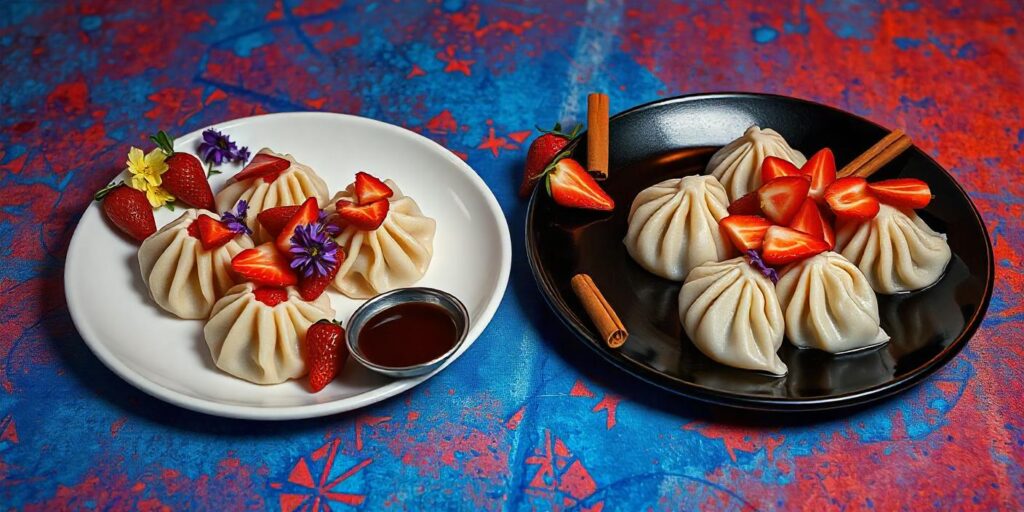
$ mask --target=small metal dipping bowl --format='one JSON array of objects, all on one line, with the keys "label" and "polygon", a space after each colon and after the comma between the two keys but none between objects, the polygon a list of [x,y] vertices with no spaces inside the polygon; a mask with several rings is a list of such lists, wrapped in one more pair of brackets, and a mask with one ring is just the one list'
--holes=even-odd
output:
[{"label": "small metal dipping bowl", "polygon": [[[362,304],[350,317],[346,327],[346,344],[352,357],[362,365],[376,372],[395,378],[404,378],[420,376],[432,372],[458,351],[465,341],[469,323],[469,314],[463,303],[450,294],[433,288],[417,287],[396,289],[377,296]],[[382,366],[368,360],[361,351],[359,345],[359,334],[365,323],[382,311],[395,305],[415,302],[435,304],[447,310],[456,324],[456,341],[448,351],[433,360],[416,365],[401,367]]]}]

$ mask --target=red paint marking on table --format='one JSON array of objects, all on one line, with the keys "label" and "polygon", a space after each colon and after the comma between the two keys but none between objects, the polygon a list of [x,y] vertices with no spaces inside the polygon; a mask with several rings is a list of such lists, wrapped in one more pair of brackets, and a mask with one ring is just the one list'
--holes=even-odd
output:
[{"label": "red paint marking on table", "polygon": [[581,397],[592,398],[596,396],[583,382],[584,381],[578,379],[574,384],[569,393],[570,396],[577,397]]},{"label": "red paint marking on table", "polygon": [[495,132],[495,128],[492,126],[488,128],[488,134],[481,142],[477,149],[490,150],[494,157],[498,157],[501,149],[510,150],[518,149],[518,146],[512,144],[504,137],[498,137]]},{"label": "red paint marking on table", "polygon": [[524,460],[526,465],[535,467],[525,492],[532,495],[544,498],[557,508],[576,506],[595,492],[597,488],[596,483],[582,461],[571,452],[564,442],[549,430],[545,428],[543,444],[535,449],[533,453]]},{"label": "red paint marking on table", "polygon": [[363,428],[368,426],[372,427],[391,420],[391,416],[373,416],[365,415],[360,417],[356,420],[355,427],[355,442],[357,450],[362,450],[363,446],[363,439],[362,434]]},{"label": "red paint marking on table", "polygon": [[120,417],[111,424],[110,429],[110,434],[112,437],[116,437],[127,421],[127,417]]},{"label": "red paint marking on table", "polygon": [[208,510],[265,509],[263,496],[252,492],[264,484],[257,481],[254,469],[233,457],[222,458],[216,465],[214,472],[190,478],[171,468],[159,468],[142,472],[137,479],[130,479],[123,469],[125,460],[119,458],[103,459],[76,482],[66,483],[57,487],[51,497],[26,504],[22,508],[28,512],[78,509],[86,501],[92,502],[96,510],[152,510],[194,508]]},{"label": "red paint marking on table", "polygon": [[510,430],[516,430],[523,418],[524,414],[526,410],[526,406],[524,405],[513,414],[508,420],[506,424],[506,428]]},{"label": "red paint marking on table", "polygon": [[477,61],[466,59],[460,59],[456,57],[456,47],[453,45],[448,45],[445,50],[436,54],[436,58],[446,64],[443,72],[450,73],[461,72],[467,76],[471,76],[471,72],[470,67]]},{"label": "red paint marking on table", "polygon": [[426,125],[427,130],[436,134],[445,134],[455,132],[459,126],[449,109],[444,109],[439,113],[428,121]]},{"label": "red paint marking on table", "polygon": [[509,138],[510,138],[518,143],[522,143],[532,135],[532,131],[527,130],[523,131],[512,132],[508,134]]},{"label": "red paint marking on table", "polygon": [[607,394],[593,407],[592,412],[606,411],[606,429],[609,430],[615,426],[616,422],[616,413],[618,405],[621,401],[620,397],[611,394]]},{"label": "red paint marking on table", "polygon": [[737,461],[736,452],[740,451],[748,453],[755,453],[763,449],[768,460],[772,460],[775,449],[785,443],[785,436],[751,429],[742,426],[708,423],[696,421],[681,426],[683,430],[697,432],[709,439],[721,440],[729,456],[733,462]]}]

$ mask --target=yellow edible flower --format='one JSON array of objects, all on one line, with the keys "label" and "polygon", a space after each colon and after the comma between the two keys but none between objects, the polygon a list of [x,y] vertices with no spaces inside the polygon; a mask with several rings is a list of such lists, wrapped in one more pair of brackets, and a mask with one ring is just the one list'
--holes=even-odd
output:
[{"label": "yellow edible flower", "polygon": [[161,175],[167,171],[168,167],[165,161],[168,156],[162,151],[156,148],[146,155],[140,148],[132,147],[129,152],[126,164],[130,173],[128,184],[131,188],[144,192],[151,206],[155,208],[161,207],[168,202],[173,201],[174,197],[160,187],[162,180]]}]

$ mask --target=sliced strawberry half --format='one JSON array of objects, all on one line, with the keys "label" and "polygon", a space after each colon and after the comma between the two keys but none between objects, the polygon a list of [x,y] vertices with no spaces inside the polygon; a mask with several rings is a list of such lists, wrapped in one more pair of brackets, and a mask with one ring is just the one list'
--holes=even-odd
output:
[{"label": "sliced strawberry half", "polygon": [[790,223],[789,227],[821,239],[829,245],[829,249],[834,248],[834,231],[830,223],[822,214],[816,202],[809,196],[801,206]]},{"label": "sliced strawberry half", "polygon": [[292,218],[285,225],[275,239],[277,247],[283,254],[288,255],[292,246],[291,239],[297,227],[311,224],[317,221],[319,216],[319,209],[316,197],[311,197],[306,199]]},{"label": "sliced strawberry half", "polygon": [[198,238],[203,248],[209,251],[222,246],[234,238],[237,234],[226,227],[218,220],[202,213],[193,223],[197,226]]},{"label": "sliced strawberry half", "polygon": [[894,207],[915,209],[924,208],[929,204],[933,196],[927,183],[921,180],[912,178],[901,178],[881,181],[868,184],[868,191],[881,202]]},{"label": "sliced strawberry half", "polygon": [[547,187],[549,194],[556,203],[566,207],[610,211],[614,209],[614,201],[598,184],[590,174],[576,161],[570,158],[563,158],[554,163],[547,175]]},{"label": "sliced strawberry half", "polygon": [[365,172],[357,172],[355,182],[355,194],[357,202],[362,205],[369,204],[378,200],[389,198],[393,196],[393,190],[389,187],[381,180]]},{"label": "sliced strawberry half", "polygon": [[288,298],[287,290],[279,287],[270,287],[262,286],[255,289],[253,293],[256,299],[270,307],[273,307],[287,300]]},{"label": "sliced strawberry half", "polygon": [[259,178],[263,178],[267,182],[272,182],[283,172],[289,168],[291,164],[287,159],[264,153],[257,153],[249,163],[237,174],[233,177],[236,181],[240,181]]},{"label": "sliced strawberry half", "polygon": [[382,199],[365,205],[358,205],[346,200],[339,200],[336,204],[338,215],[342,225],[355,227],[362,230],[371,231],[380,227],[386,218],[389,210],[390,203],[388,199]]},{"label": "sliced strawberry half", "polygon": [[837,180],[828,187],[824,196],[829,207],[837,216],[844,219],[860,221],[870,220],[876,216],[880,208],[879,201],[869,192],[867,180],[860,177],[845,177]]},{"label": "sliced strawberry half", "polygon": [[769,220],[780,225],[788,225],[806,198],[810,187],[810,182],[805,176],[800,175],[796,176],[785,176],[776,178],[763,184],[758,190],[758,194],[761,209]]},{"label": "sliced strawberry half", "polygon": [[297,284],[297,277],[289,266],[287,259],[278,251],[274,243],[267,242],[254,248],[247,249],[237,254],[232,260],[231,264],[232,268],[237,274],[254,283],[271,286],[285,286]]},{"label": "sliced strawberry half", "polygon": [[281,206],[268,209],[261,212],[257,215],[257,220],[267,233],[276,239],[287,223],[298,213],[300,205],[291,205],[289,206]]},{"label": "sliced strawberry half", "polygon": [[766,263],[773,266],[782,266],[829,250],[828,244],[821,239],[793,229],[780,226],[771,226],[765,233],[762,256]]},{"label": "sliced strawberry half", "polygon": [[769,220],[759,216],[751,215],[731,215],[722,219],[719,223],[720,228],[739,251],[757,250],[761,249],[765,233],[772,224]]},{"label": "sliced strawberry half", "polygon": [[789,161],[773,156],[768,156],[762,162],[761,171],[762,183],[767,183],[776,178],[786,176],[800,176],[802,171]]},{"label": "sliced strawberry half", "polygon": [[809,176],[811,181],[809,195],[821,204],[824,200],[824,194],[826,190],[832,183],[836,181],[836,168],[833,152],[828,148],[823,148],[813,155],[804,165],[800,170],[804,175]]},{"label": "sliced strawberry half", "polygon": [[733,201],[728,207],[728,212],[732,215],[750,215],[763,216],[757,189]]},{"label": "sliced strawberry half", "polygon": [[312,301],[318,298],[326,289],[336,276],[345,258],[344,250],[339,247],[336,254],[337,263],[330,268],[328,274],[322,276],[315,274],[309,277],[301,276],[298,285],[298,289],[301,297],[307,301]]}]

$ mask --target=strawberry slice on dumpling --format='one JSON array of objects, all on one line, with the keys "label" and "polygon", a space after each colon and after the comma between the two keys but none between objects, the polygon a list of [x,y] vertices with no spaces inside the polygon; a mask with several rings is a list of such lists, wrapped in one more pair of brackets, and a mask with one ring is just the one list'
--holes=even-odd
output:
[{"label": "strawberry slice on dumpling", "polygon": [[807,197],[810,186],[810,181],[807,177],[801,175],[797,176],[784,176],[776,178],[762,185],[758,190],[758,197],[760,201],[760,206],[766,217],[774,223],[783,226],[788,225]]},{"label": "strawberry slice on dumpling", "polygon": [[393,196],[393,190],[381,180],[365,172],[357,172],[354,187],[354,192],[357,202],[361,205],[366,205],[382,199],[387,199]]},{"label": "strawberry slice on dumpling", "polygon": [[234,176],[234,180],[241,181],[252,179],[262,178],[267,182],[273,182],[277,177],[291,166],[291,162],[284,158],[262,152],[256,154],[252,159],[239,173]]},{"label": "strawberry slice on dumpling", "polygon": [[763,242],[762,253],[764,261],[768,264],[774,266],[780,266],[804,259],[829,250],[828,244],[820,238],[793,229],[780,226],[772,226],[767,229]]},{"label": "strawberry slice on dumpling", "polygon": [[762,217],[754,215],[731,215],[722,219],[719,223],[720,228],[739,251],[744,253],[751,250],[761,250],[765,234],[772,223],[768,220]]},{"label": "strawberry slice on dumpling", "polygon": [[254,283],[271,286],[289,286],[297,283],[297,277],[290,267],[287,259],[277,249],[274,243],[268,242],[238,253],[231,261],[231,267],[238,275]]},{"label": "strawberry slice on dumpling", "polygon": [[836,216],[847,220],[860,221],[870,220],[878,214],[880,208],[879,201],[869,192],[867,180],[860,177],[845,177],[837,180],[828,187],[824,195],[825,201]]}]

